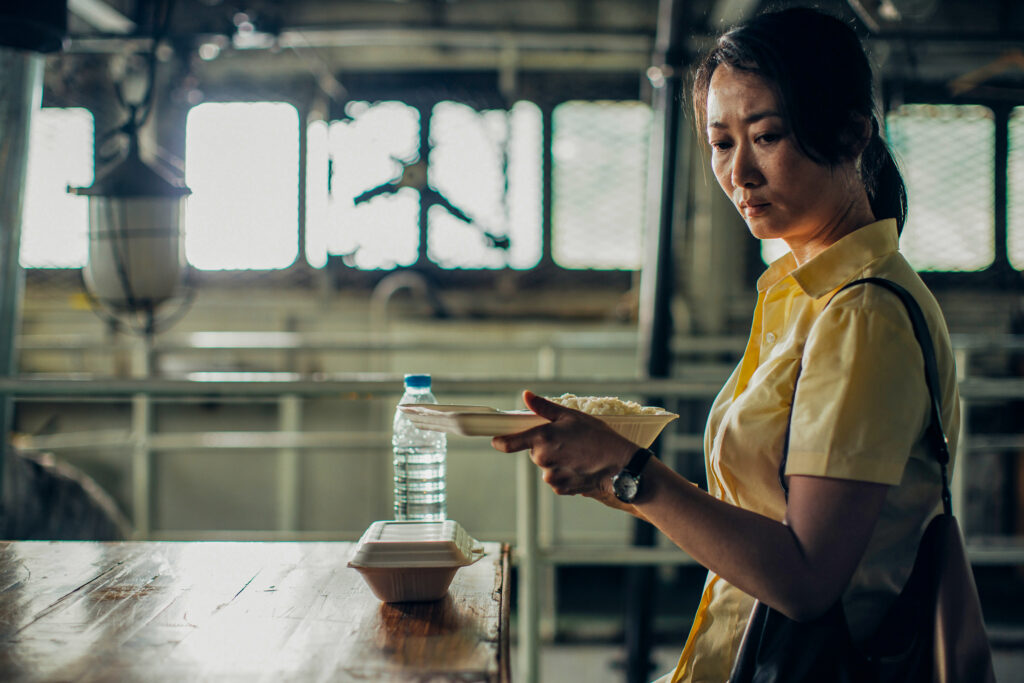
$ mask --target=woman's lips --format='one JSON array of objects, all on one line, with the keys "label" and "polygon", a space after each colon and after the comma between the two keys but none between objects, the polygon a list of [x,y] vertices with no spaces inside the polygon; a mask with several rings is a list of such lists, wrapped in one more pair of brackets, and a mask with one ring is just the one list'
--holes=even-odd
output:
[{"label": "woman's lips", "polygon": [[768,210],[771,204],[767,202],[761,203],[749,203],[745,202],[741,204],[741,210],[744,215],[748,217],[754,217],[764,215]]}]

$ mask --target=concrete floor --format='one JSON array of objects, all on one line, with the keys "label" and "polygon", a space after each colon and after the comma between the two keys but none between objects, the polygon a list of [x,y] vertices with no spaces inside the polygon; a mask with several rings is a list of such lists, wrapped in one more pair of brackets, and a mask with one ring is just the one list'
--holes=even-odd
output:
[{"label": "concrete floor", "polygon": [[[625,585],[626,576],[620,568],[561,568],[559,575],[558,637],[554,641],[541,643],[540,680],[531,682],[517,675],[517,657],[515,615],[513,611],[512,644],[512,683],[624,683],[623,608],[623,591],[608,588]],[[1010,567],[987,567],[975,573],[992,644],[997,683],[1024,683],[1024,572]],[[657,645],[652,653],[654,667],[649,677],[652,681],[674,669],[690,626],[688,617],[696,610],[705,573],[698,567],[688,567],[660,577],[656,590],[654,636]]]},{"label": "concrete floor", "polygon": [[[541,654],[541,679],[532,683],[623,683],[624,679],[621,664],[625,655],[620,647],[609,645],[544,645]],[[994,662],[997,683],[1024,683],[1024,644],[1018,649],[995,649]],[[681,647],[681,646],[662,646],[654,649],[653,658],[657,668],[651,680],[674,669]],[[516,675],[516,648],[513,644],[512,669],[513,683],[529,683]]]},{"label": "concrete floor", "polygon": [[[546,645],[542,647],[540,664],[541,674],[540,680],[532,683],[571,683],[577,681],[588,683],[623,683],[624,677],[622,666],[624,659],[624,652],[621,648],[609,645],[589,645],[570,644],[566,645]],[[682,644],[678,647],[657,647],[653,653],[657,676],[652,674],[652,680],[674,669]],[[513,683],[529,683],[516,674],[516,657],[517,649],[513,644],[512,673]]]}]

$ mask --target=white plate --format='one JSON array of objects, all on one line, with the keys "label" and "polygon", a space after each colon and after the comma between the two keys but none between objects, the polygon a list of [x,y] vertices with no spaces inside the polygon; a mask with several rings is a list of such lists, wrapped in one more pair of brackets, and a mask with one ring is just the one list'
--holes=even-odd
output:
[{"label": "white plate", "polygon": [[548,420],[530,411],[499,411],[493,408],[483,406],[420,404],[403,404],[398,407],[420,429],[444,432],[467,436],[495,436],[516,433],[547,422]]},{"label": "white plate", "polygon": [[[530,411],[501,411],[483,406],[425,404],[403,404],[398,407],[418,427],[425,430],[438,431],[467,436],[497,436],[517,433],[550,421]],[[622,435],[642,447],[650,446],[667,424],[678,418],[676,414],[665,411],[660,413],[633,415],[603,415],[597,416]]]}]

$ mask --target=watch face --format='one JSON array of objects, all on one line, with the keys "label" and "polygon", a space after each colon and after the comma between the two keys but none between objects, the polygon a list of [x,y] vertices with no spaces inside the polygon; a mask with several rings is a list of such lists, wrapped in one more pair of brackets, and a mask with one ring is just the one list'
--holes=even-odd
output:
[{"label": "watch face", "polygon": [[614,493],[619,500],[629,503],[635,499],[638,491],[638,479],[628,472],[624,471],[614,477],[612,483]]}]

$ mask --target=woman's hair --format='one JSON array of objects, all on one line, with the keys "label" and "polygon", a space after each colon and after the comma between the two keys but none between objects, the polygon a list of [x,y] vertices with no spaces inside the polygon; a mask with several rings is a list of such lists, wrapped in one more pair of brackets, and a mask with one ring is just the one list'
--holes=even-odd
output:
[{"label": "woman's hair", "polygon": [[[832,166],[861,154],[861,175],[876,218],[895,218],[901,233],[906,219],[907,203],[905,184],[890,151],[880,134],[874,101],[872,71],[860,41],[853,29],[838,19],[809,8],[794,8],[760,15],[722,35],[695,71],[693,91],[698,134],[702,135],[706,126],[706,107],[711,78],[716,68],[723,64],[759,75],[775,88],[784,116],[801,150],[819,164]],[[866,121],[870,121],[871,137],[863,149],[863,130]]]}]

